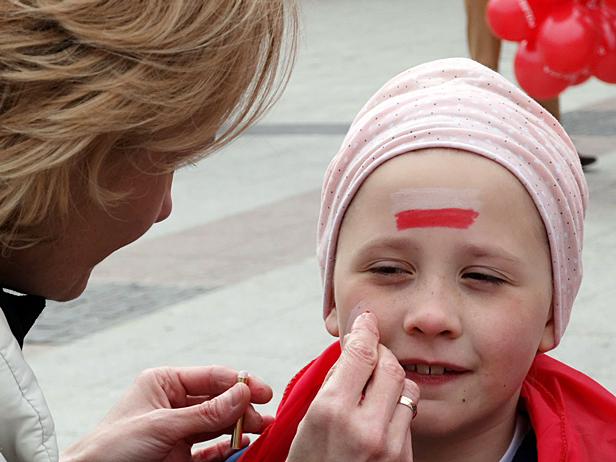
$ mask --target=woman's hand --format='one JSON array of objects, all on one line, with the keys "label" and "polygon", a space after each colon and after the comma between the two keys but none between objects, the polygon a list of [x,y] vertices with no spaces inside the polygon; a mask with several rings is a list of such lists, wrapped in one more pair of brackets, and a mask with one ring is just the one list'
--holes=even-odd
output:
[{"label": "woman's hand", "polygon": [[414,413],[408,406],[397,403],[402,394],[417,403],[419,399],[419,386],[405,378],[404,370],[390,350],[380,344],[376,316],[365,312],[355,320],[352,331],[344,337],[341,356],[332,369],[300,425],[289,454],[288,462],[311,461],[325,462],[332,461],[412,461],[410,425]]},{"label": "woman's hand", "polygon": [[[143,372],[128,391],[94,430],[61,454],[60,462],[77,461],[112,461],[116,462],[157,461],[173,462],[188,461],[215,461],[224,460],[232,454],[228,441],[220,443],[191,454],[192,445],[230,432],[236,421],[245,413],[244,428],[245,432],[260,433],[272,420],[272,416],[262,416],[253,409],[249,402],[260,404],[268,402],[272,396],[271,388],[251,375],[248,385],[237,383],[237,371],[221,366],[187,368],[157,368]],[[244,437],[244,444],[248,444],[248,437]]]}]

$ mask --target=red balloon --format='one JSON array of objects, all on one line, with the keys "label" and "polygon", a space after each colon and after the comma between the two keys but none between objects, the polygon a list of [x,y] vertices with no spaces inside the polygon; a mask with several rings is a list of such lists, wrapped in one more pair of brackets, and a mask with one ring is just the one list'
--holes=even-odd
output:
[{"label": "red balloon", "polygon": [[558,5],[572,0],[518,0],[521,2],[527,2],[530,7],[535,14],[538,20],[539,25],[543,21],[550,11],[554,9]]},{"label": "red balloon", "polygon": [[543,100],[551,99],[557,96],[568,87],[570,82],[564,76],[556,74],[547,67],[542,57],[536,48],[531,47],[527,41],[523,41],[519,46],[515,56],[514,65],[514,70],[516,78],[521,88],[534,99]]},{"label": "red balloon", "polygon": [[538,23],[535,14],[525,0],[490,0],[486,8],[486,15],[487,21],[494,35],[504,40],[519,42],[523,40],[528,40],[533,38]]},{"label": "red balloon", "polygon": [[616,83],[616,15],[605,10],[597,10],[595,13],[595,18],[602,32],[601,37],[600,45],[591,68],[592,74],[599,79],[608,83]]},{"label": "red balloon", "polygon": [[575,74],[590,66],[599,45],[600,37],[598,28],[593,19],[589,10],[579,4],[571,3],[564,3],[553,10],[544,21],[539,28],[537,36],[537,48],[550,69],[562,74]]},{"label": "red balloon", "polygon": [[602,8],[612,12],[616,12],[616,0],[603,0],[602,3]]},{"label": "red balloon", "polygon": [[[541,7],[549,7],[551,8],[558,4],[561,4],[572,0],[528,0],[529,5],[534,8]],[[589,0],[592,1],[594,0]]]},{"label": "red balloon", "polygon": [[568,79],[570,83],[571,86],[574,86],[579,85],[587,81],[592,75],[591,71],[588,69],[584,69],[584,70],[577,74],[573,75],[569,78]]}]

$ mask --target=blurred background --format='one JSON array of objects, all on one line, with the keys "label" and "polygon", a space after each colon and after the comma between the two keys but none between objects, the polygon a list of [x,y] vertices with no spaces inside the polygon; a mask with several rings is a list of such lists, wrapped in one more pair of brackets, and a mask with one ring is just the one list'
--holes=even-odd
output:
[{"label": "blurred background", "polygon": [[[265,119],[230,146],[193,167],[177,172],[173,189],[174,211],[168,220],[154,226],[141,240],[115,253],[94,271],[89,287],[79,300],[63,304],[51,303],[27,338],[24,351],[38,377],[55,419],[61,449],[90,431],[127,389],[140,371],[153,366],[222,364],[251,372],[270,383],[275,391],[274,401],[261,409],[273,415],[286,383],[297,371],[333,340],[325,331],[321,317],[321,288],[315,254],[316,228],[321,182],[330,159],[337,151],[351,121],[367,99],[388,80],[405,69],[429,60],[467,55],[464,0],[301,0],[303,13],[300,50],[296,68],[282,99]],[[586,172],[591,194],[585,237],[585,276],[568,331],[561,345],[552,354],[616,392],[616,373],[612,363],[616,355],[616,135],[616,87],[593,78],[561,94],[562,120],[580,152],[599,158]],[[513,81],[513,58],[517,44],[504,42],[500,60],[500,72]]]}]

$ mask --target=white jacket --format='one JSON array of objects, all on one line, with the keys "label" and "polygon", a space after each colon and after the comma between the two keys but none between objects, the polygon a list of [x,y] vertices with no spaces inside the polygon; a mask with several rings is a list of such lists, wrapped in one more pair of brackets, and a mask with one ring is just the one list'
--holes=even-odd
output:
[{"label": "white jacket", "polygon": [[59,456],[53,421],[41,389],[32,370],[24,359],[22,352],[10,329],[4,313],[0,309],[0,462],[58,462]]}]

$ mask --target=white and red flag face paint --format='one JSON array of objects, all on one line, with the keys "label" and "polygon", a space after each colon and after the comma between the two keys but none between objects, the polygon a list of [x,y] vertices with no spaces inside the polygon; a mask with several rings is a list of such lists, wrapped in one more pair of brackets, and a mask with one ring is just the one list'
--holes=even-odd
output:
[{"label": "white and red flag face paint", "polygon": [[401,190],[391,195],[391,203],[396,222],[397,231],[413,228],[426,228],[441,227],[463,229],[469,228],[478,216],[481,202],[478,198],[478,191],[467,189],[428,188],[418,188]]}]

